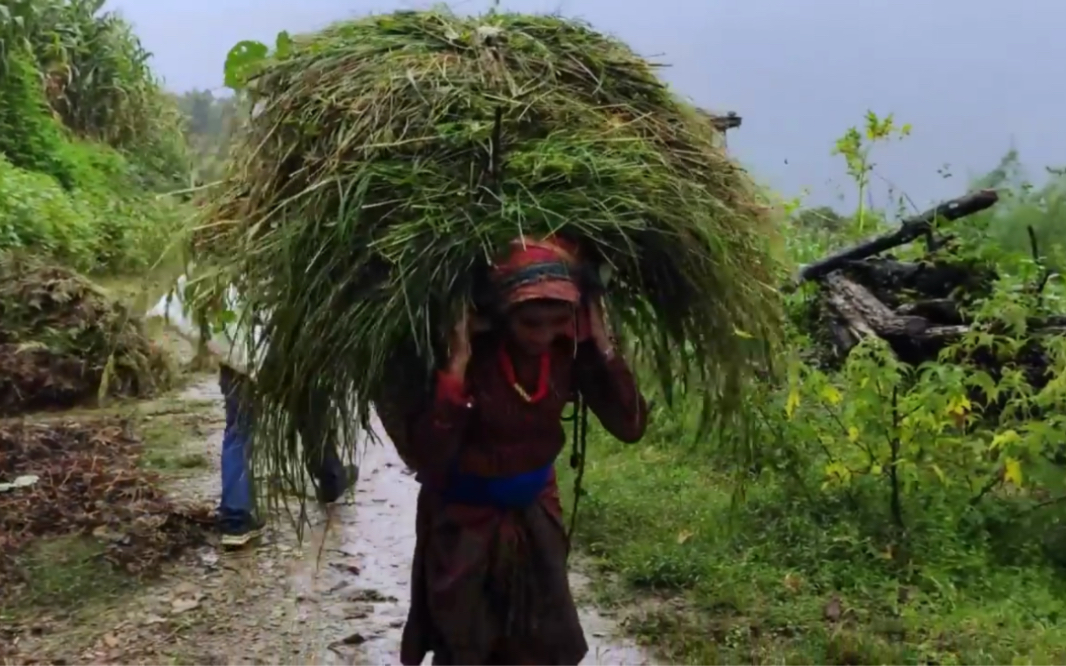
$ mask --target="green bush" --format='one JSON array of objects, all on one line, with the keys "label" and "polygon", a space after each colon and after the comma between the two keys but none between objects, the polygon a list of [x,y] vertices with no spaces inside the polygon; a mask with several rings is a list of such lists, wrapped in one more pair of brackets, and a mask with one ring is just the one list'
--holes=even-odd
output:
[{"label": "green bush", "polygon": [[91,259],[95,251],[96,234],[90,209],[63,189],[52,175],[18,168],[6,159],[0,158],[0,250],[17,249],[32,249],[51,255],[82,270],[91,268]]},{"label": "green bush", "polygon": [[94,205],[97,235],[95,258],[98,271],[121,273],[140,272],[150,268],[159,261],[168,250],[177,249],[175,238],[184,228],[191,212],[173,198],[150,195],[142,195],[137,197],[100,197]]},{"label": "green bush", "polygon": [[[610,574],[599,590],[606,602],[632,604],[630,627],[673,663],[1061,663],[1066,657],[1066,555],[1066,476],[1063,469],[1066,441],[1066,340],[1043,339],[1045,378],[1035,385],[1010,358],[1031,343],[1030,318],[1062,313],[1066,289],[1052,278],[1038,296],[1032,288],[1061,254],[1054,241],[1066,228],[1062,205],[1063,177],[1055,173],[1042,187],[1030,187],[1014,172],[1017,156],[1011,156],[978,185],[1005,187],[1001,202],[990,211],[951,226],[959,241],[956,258],[993,263],[999,275],[990,293],[972,306],[978,323],[938,357],[916,368],[901,364],[879,340],[860,343],[837,372],[816,368],[805,320],[798,316],[786,382],[765,386],[743,426],[700,441],[690,436],[700,396],[678,396],[674,409],[657,406],[644,442],[627,447],[593,428],[576,539],[586,554]],[[788,242],[793,259],[805,262],[890,224],[883,212],[866,210],[845,217],[820,211],[795,215]],[[864,131],[851,132],[841,144],[861,190],[869,163],[869,142],[897,137],[889,121],[872,117]],[[802,290],[791,298],[793,311],[806,312],[813,294]],[[1029,227],[1041,245],[1034,259]],[[564,489],[573,472],[560,469]],[[899,250],[904,259],[922,248]]]},{"label": "green bush", "polygon": [[[0,155],[0,250],[28,250],[55,258],[66,265],[87,272],[127,272],[143,270],[151,266],[181,228],[187,212],[169,198],[142,194],[121,195],[114,191],[93,187],[68,191],[51,175],[17,168]],[[92,171],[93,178],[106,181],[104,171]],[[106,160],[107,152],[101,152],[97,159]]]},{"label": "green bush", "polygon": [[99,11],[100,3],[89,0],[11,0],[0,16],[0,128],[0,250],[21,249],[48,255],[81,270],[106,272],[141,270],[157,260],[186,215],[173,201],[154,193],[184,184],[190,169],[180,113],[174,99],[162,90],[147,64],[147,55],[127,24],[113,13]]},{"label": "green bush", "polygon": [[67,139],[65,129],[52,115],[45,101],[38,71],[32,57],[17,49],[5,53],[3,75],[0,79],[0,150],[11,164],[23,169],[49,175],[68,189],[75,186],[75,166],[67,160],[64,150]]}]

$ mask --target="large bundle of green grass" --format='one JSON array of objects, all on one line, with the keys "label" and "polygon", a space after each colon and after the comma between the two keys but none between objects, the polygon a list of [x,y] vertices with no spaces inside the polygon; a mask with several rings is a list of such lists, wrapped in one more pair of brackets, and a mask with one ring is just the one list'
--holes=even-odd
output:
[{"label": "large bundle of green grass", "polygon": [[499,13],[469,18],[436,10],[396,12],[334,25],[318,34],[296,39],[254,67],[246,88],[256,109],[235,146],[225,179],[198,239],[199,261],[213,261],[242,293],[245,313],[261,324],[257,448],[275,472],[297,461],[287,408],[300,404],[314,387],[335,402],[319,416],[333,423],[366,422],[372,398],[386,388],[418,388],[441,357],[448,320],[475,286],[479,269],[515,236],[561,233],[581,241],[589,255],[612,270],[608,299],[612,317],[653,363],[666,387],[683,381],[703,388],[710,413],[727,414],[746,377],[765,362],[778,335],[779,311],[770,246],[775,229],[748,175],[727,157],[708,118],[667,90],[652,66],[619,42],[561,17]]}]

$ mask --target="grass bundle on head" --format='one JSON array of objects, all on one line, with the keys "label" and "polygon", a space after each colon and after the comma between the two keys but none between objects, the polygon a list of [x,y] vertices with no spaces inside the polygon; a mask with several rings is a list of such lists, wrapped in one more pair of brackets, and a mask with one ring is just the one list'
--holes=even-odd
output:
[{"label": "grass bundle on head", "polygon": [[781,322],[770,248],[776,229],[750,178],[720,148],[720,137],[704,116],[668,91],[650,64],[621,43],[560,17],[501,13],[466,18],[441,9],[377,15],[331,26],[318,34],[299,38],[259,63],[248,80],[247,93],[256,110],[239,136],[228,169],[197,238],[198,262],[209,262],[241,291],[245,314],[261,324],[256,382],[258,474],[302,475],[289,409],[315,402],[326,427],[368,424],[371,401],[385,389],[420,390],[443,358],[444,340],[458,304],[469,298],[480,269],[516,235],[562,234],[580,242],[613,275],[606,299],[616,325],[638,341],[668,391],[678,380],[701,388],[709,414],[730,415],[745,379],[768,362]]}]

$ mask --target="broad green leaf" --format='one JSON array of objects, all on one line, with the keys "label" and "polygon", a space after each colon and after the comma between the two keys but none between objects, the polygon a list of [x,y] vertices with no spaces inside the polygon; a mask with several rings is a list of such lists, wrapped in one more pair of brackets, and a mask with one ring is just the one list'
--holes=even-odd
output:
[{"label": "broad green leaf", "polygon": [[932,464],[931,468],[937,476],[939,480],[942,484],[947,485],[948,479],[944,471],[936,464]]},{"label": "broad green leaf", "polygon": [[993,449],[999,449],[1016,442],[1020,440],[1020,435],[1015,430],[1011,429],[997,434],[994,436],[990,446]]},{"label": "broad green leaf", "polygon": [[831,405],[837,405],[843,400],[842,396],[838,389],[830,384],[826,384],[821,391],[821,397],[823,400]]},{"label": "broad green leaf", "polygon": [[292,49],[293,45],[293,41],[290,35],[287,31],[282,31],[277,34],[275,42],[275,56],[280,59],[288,56]]},{"label": "broad green leaf", "polygon": [[268,47],[261,42],[250,40],[243,40],[231,48],[226,58],[224,68],[224,82],[226,86],[236,91],[243,89],[251,76],[269,53]]}]

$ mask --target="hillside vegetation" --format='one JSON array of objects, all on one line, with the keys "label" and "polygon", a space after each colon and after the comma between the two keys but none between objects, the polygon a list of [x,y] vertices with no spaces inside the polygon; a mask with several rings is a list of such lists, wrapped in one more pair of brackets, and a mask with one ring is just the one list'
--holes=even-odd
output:
[{"label": "hillside vegetation", "polygon": [[127,288],[161,263],[168,250],[180,248],[181,232],[194,211],[180,192],[188,186],[192,162],[184,130],[186,121],[173,95],[164,90],[149,66],[149,56],[126,22],[94,0],[6,0],[0,3],[0,234],[0,369],[0,412],[13,415],[31,409],[65,407],[112,395],[147,396],[166,386],[170,378],[167,364],[142,331],[139,315],[148,305],[120,303],[96,285],[101,281]]},{"label": "hillside vegetation", "polygon": [[172,97],[164,91],[148,65],[149,56],[124,20],[111,13],[101,12],[101,0],[6,0],[0,7],[0,40],[4,44],[0,81],[0,250],[24,250],[53,258],[76,269],[92,272],[130,272],[148,267],[170,241],[186,214],[173,198],[163,194],[187,186],[190,162],[183,130],[184,120]]},{"label": "hillside vegetation", "polygon": [[[0,0],[0,590],[0,664],[53,662],[32,652],[19,655],[26,626],[43,626],[62,613],[81,630],[95,619],[94,604],[128,590],[189,547],[204,544],[210,512],[172,505],[151,462],[153,454],[128,411],[66,411],[73,407],[111,407],[112,398],[152,398],[174,385],[176,361],[147,331],[140,316],[148,306],[118,297],[144,290],[142,280],[154,271],[169,287],[175,262],[160,264],[170,248],[180,248],[181,232],[194,211],[180,191],[188,187],[191,162],[180,108],[150,70],[149,56],[124,20],[102,10],[103,0]],[[76,639],[63,641],[65,649],[76,650]],[[104,535],[121,529],[119,539]],[[62,417],[40,413],[62,410]]]}]

